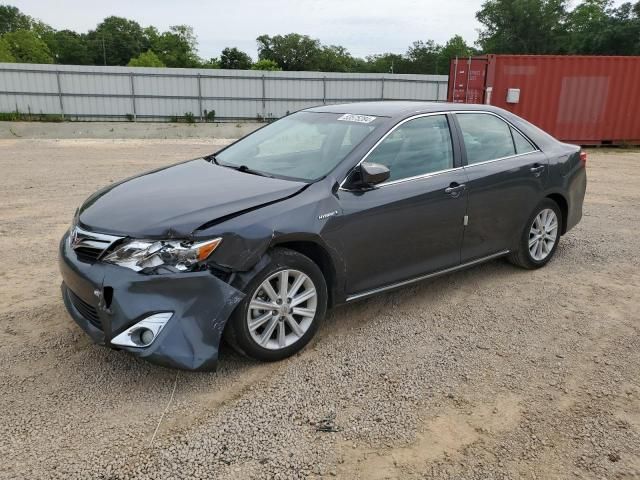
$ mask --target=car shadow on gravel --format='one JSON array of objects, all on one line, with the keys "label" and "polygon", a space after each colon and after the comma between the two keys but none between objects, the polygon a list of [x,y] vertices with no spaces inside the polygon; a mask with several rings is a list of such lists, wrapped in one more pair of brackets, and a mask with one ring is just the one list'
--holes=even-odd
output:
[{"label": "car shadow on gravel", "polygon": [[316,343],[337,332],[345,333],[380,315],[401,315],[409,312],[418,307],[424,310],[429,310],[430,302],[434,302],[444,296],[458,296],[465,291],[485,288],[487,282],[498,277],[526,273],[526,271],[513,266],[504,259],[498,259],[460,271],[429,279],[424,280],[355,302],[340,306],[329,312],[314,341]]},{"label": "car shadow on gravel", "polygon": [[[284,362],[295,362],[296,358],[303,356],[313,347],[321,348],[322,343],[329,340],[332,335],[348,333],[351,329],[360,327],[380,315],[402,314],[419,307],[424,310],[429,310],[429,303],[447,295],[454,296],[468,290],[483,288],[482,284],[496,276],[519,275],[527,272],[512,266],[503,259],[499,259],[458,272],[431,279],[418,282],[350,304],[343,305],[329,311],[317,334],[308,347]],[[124,352],[95,346],[89,348],[99,351],[102,355],[90,355],[95,361],[94,365],[84,364],[87,369],[104,369],[108,364],[108,370],[119,371],[124,376],[136,378],[143,374],[149,381],[158,380],[162,381],[174,374],[176,370],[152,364]],[[222,340],[220,348],[217,372],[184,372],[183,379],[191,377],[192,381],[208,381],[211,376],[229,376],[242,375],[249,369],[265,364],[238,354]],[[277,366],[278,362],[266,365]]]},{"label": "car shadow on gravel", "polygon": [[[244,388],[253,378],[256,382],[275,373],[280,368],[312,355],[335,335],[349,335],[353,329],[366,328],[381,317],[400,321],[403,315],[411,315],[417,312],[428,312],[444,298],[464,304],[466,295],[490,287],[496,278],[513,277],[528,273],[512,266],[503,260],[497,260],[462,271],[410,285],[351,304],[342,306],[330,311],[310,345],[290,359],[275,363],[264,363],[243,357],[222,341],[217,372],[180,372],[180,386],[177,392],[191,390],[212,392],[228,389],[230,385],[239,384]],[[106,396],[115,388],[128,392],[122,400],[152,396],[166,391],[176,378],[177,370],[155,365],[123,352],[93,345],[74,324],[63,335],[53,340],[48,350],[55,350],[56,368],[61,367],[59,363],[66,363],[67,379],[99,400],[101,390]]]}]

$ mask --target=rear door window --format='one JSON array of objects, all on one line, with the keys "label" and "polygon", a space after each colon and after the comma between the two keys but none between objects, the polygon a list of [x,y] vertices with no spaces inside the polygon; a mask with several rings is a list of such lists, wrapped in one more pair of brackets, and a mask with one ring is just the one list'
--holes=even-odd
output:
[{"label": "rear door window", "polygon": [[515,155],[516,149],[511,132],[511,127],[505,122],[499,118],[493,115],[482,113],[458,113],[456,115],[461,128],[467,155],[467,163],[470,165],[486,161],[493,160]]}]

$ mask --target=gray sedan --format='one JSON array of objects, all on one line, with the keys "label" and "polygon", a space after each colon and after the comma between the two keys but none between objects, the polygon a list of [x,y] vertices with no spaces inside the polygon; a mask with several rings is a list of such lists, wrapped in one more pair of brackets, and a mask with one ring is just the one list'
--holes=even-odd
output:
[{"label": "gray sedan", "polygon": [[169,366],[195,370],[214,369],[222,337],[239,352],[257,359],[270,361],[284,358],[302,349],[314,335],[328,308],[504,256],[514,264],[529,269],[540,268],[552,259],[562,235],[580,222],[586,186],[586,154],[578,146],[562,143],[528,122],[504,110],[489,106],[410,102],[379,102],[325,106],[301,111],[277,121],[228,146],[220,152],[121,181],[92,195],[79,209],[71,227],[60,243],[63,299],[71,316],[95,342]]}]

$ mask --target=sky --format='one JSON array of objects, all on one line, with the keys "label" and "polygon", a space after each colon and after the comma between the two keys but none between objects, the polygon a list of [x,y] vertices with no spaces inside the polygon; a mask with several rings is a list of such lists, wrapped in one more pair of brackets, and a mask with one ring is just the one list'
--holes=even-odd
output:
[{"label": "sky", "polygon": [[276,35],[294,32],[320,39],[323,44],[343,45],[355,56],[363,57],[375,53],[404,53],[413,41],[432,39],[439,43],[444,43],[455,34],[459,34],[469,43],[476,42],[478,25],[475,15],[483,0],[237,0],[112,0],[106,1],[76,0],[0,0],[17,7],[24,13],[41,20],[57,29],[69,29],[84,33],[93,28],[105,17],[115,15],[135,20],[143,26],[153,25],[164,31],[171,25],[187,24],[192,26],[198,39],[200,57],[218,57],[223,48],[235,46],[248,53],[255,59],[257,55],[255,38],[262,34]]},{"label": "sky", "polygon": [[[162,31],[178,23],[192,26],[198,39],[200,56],[204,58],[217,57],[225,47],[238,47],[256,59],[257,55],[255,38],[263,34],[275,35],[295,32],[319,39],[323,44],[344,46],[355,56],[362,57],[377,53],[404,53],[414,41],[431,39],[442,45],[455,34],[459,34],[472,46],[477,39],[479,24],[474,17],[484,0],[110,0],[106,1],[84,0],[0,0],[17,7],[26,14],[39,19],[57,29],[70,29],[81,33],[92,29],[105,17],[115,15],[135,20],[143,26],[154,25]],[[616,6],[624,0],[614,0]],[[572,4],[578,4],[580,0],[572,0]]]}]

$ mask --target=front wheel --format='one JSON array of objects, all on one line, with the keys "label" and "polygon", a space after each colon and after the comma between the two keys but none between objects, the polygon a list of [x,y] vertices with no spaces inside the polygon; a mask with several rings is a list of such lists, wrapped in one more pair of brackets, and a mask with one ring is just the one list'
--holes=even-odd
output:
[{"label": "front wheel", "polygon": [[228,343],[241,354],[265,361],[276,361],[292,355],[300,350],[308,343],[315,333],[326,312],[327,300],[327,288],[323,274],[316,264],[306,256],[292,250],[280,248],[270,252],[271,259],[268,265],[250,281],[245,290],[246,296],[234,312],[225,331],[225,337]]},{"label": "front wheel", "polygon": [[528,220],[520,239],[518,251],[513,253],[509,256],[509,260],[515,265],[528,269],[534,269],[539,268],[547,264],[555,254],[560,238],[561,226],[563,221],[560,210],[555,202],[550,199],[544,199],[536,208]]}]

